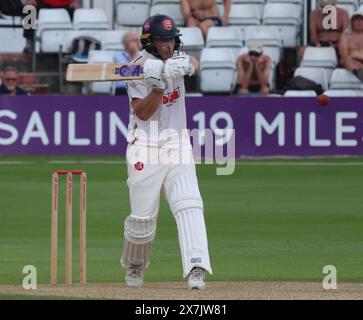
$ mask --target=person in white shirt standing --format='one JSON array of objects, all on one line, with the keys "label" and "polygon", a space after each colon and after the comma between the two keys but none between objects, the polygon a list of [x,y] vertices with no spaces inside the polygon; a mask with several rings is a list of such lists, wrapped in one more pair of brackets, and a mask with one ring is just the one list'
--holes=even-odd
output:
[{"label": "person in white shirt standing", "polygon": [[[131,61],[139,55],[141,44],[138,35],[134,32],[126,32],[122,38],[122,42],[124,49],[124,51],[116,53],[114,56],[114,63],[127,63]],[[115,95],[125,95],[127,94],[125,82],[123,81],[117,81],[116,86]]]},{"label": "person in white shirt standing", "polygon": [[207,235],[204,217],[203,202],[200,194],[190,139],[186,126],[185,95],[184,76],[193,76],[199,69],[199,64],[196,59],[181,51],[180,33],[172,19],[165,15],[154,15],[145,20],[140,38],[143,49],[140,56],[133,60],[133,63],[143,63],[144,80],[127,81],[127,88],[130,104],[130,117],[127,154],[128,170],[128,183],[131,213],[125,220],[123,253],[121,259],[121,265],[127,269],[125,279],[126,285],[136,287],[143,286],[144,269],[148,268],[152,243],[155,237],[161,192],[168,202],[176,222],[183,268],[183,277],[188,279],[188,289],[205,289],[204,277],[206,272],[212,273],[209,257]]}]

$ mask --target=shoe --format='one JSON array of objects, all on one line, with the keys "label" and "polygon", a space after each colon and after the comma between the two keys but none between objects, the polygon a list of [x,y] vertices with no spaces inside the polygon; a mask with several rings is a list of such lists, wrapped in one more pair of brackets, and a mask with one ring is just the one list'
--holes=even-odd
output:
[{"label": "shoe", "polygon": [[139,287],[143,286],[143,280],[144,276],[142,267],[138,265],[134,265],[130,267],[129,267],[126,273],[125,278],[125,282],[127,286],[132,287]]},{"label": "shoe", "polygon": [[200,290],[205,289],[206,286],[204,280],[205,274],[205,270],[202,268],[198,267],[194,267],[190,272],[188,276],[188,288],[191,290]]}]

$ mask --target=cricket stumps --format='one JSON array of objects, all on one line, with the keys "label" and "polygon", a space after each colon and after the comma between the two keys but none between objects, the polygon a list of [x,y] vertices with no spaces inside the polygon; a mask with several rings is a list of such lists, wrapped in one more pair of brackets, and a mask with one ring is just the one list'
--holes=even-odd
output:
[{"label": "cricket stumps", "polygon": [[66,230],[65,245],[65,285],[72,285],[72,249],[73,238],[72,235],[72,218],[73,196],[73,175],[80,175],[79,194],[80,192],[80,202],[79,206],[80,210],[80,222],[79,239],[80,247],[79,252],[80,256],[80,260],[79,264],[80,268],[80,284],[85,285],[86,283],[86,213],[87,191],[87,176],[85,172],[81,170],[59,170],[52,173],[52,199],[51,222],[51,269],[50,282],[52,286],[57,285],[58,265],[58,221],[59,199],[59,176],[66,175],[66,218],[65,226]]}]

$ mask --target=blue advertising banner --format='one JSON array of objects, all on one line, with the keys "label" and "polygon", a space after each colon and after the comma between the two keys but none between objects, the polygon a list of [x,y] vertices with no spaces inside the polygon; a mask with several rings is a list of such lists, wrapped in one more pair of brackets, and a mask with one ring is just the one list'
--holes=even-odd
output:
[{"label": "blue advertising banner", "polygon": [[[228,143],[230,136],[227,129],[234,129],[235,149],[235,157],[284,156],[296,156],[363,155],[363,104],[361,98],[333,98],[328,106],[319,105],[316,98],[298,98],[270,97],[266,98],[216,97],[188,97],[186,101],[189,129],[199,129],[198,133],[202,146],[204,130],[209,129],[214,132],[216,146]],[[0,96],[0,155],[18,155],[22,154],[47,155],[125,155],[127,143],[126,139],[129,116],[128,97],[90,96],[48,96],[16,97]]]}]

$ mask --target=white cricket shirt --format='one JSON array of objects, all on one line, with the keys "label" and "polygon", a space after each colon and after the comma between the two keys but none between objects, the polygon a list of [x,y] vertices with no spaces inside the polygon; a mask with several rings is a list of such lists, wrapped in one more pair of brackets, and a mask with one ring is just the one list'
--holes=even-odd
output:
[{"label": "white cricket shirt", "polygon": [[[146,121],[139,119],[134,112],[130,102],[135,98],[143,99],[152,91],[152,87],[148,87],[144,80],[132,80],[126,82],[126,86],[130,103],[130,119],[128,129],[128,134],[127,141],[136,145],[150,146],[162,148],[170,148],[174,149],[191,147],[189,135],[187,131],[185,103],[185,93],[184,78],[178,79],[169,79],[163,95],[163,100],[159,107],[151,117]],[[158,59],[144,50],[138,58],[134,59],[133,62],[140,62],[149,59]],[[179,54],[187,56],[184,52]]]}]

